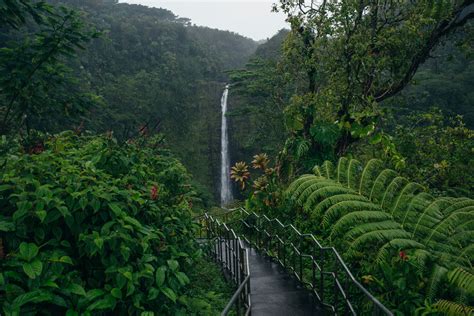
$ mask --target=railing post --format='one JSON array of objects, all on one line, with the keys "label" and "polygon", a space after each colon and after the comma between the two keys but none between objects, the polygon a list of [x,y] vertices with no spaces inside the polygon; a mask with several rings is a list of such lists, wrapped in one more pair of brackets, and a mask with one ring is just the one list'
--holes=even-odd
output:
[{"label": "railing post", "polygon": [[321,248],[320,251],[320,259],[321,257],[320,264],[320,293],[321,303],[324,304],[324,264],[324,249]]},{"label": "railing post", "polygon": [[303,261],[302,244],[302,236],[300,236],[299,245],[299,250],[298,248],[300,258],[299,262],[300,266],[300,278],[302,284],[304,279],[303,274]]},{"label": "railing post", "polygon": [[336,314],[339,314],[337,313],[338,309],[339,292],[338,289],[338,273],[337,268],[335,268],[333,273],[334,275],[334,306]]}]

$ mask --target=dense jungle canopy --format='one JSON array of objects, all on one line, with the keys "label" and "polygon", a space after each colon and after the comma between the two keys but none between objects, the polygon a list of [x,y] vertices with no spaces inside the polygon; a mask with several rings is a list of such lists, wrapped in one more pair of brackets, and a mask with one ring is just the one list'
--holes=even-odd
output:
[{"label": "dense jungle canopy", "polygon": [[290,26],[261,43],[235,33],[196,25],[166,9],[119,3],[115,0],[0,0],[0,315],[218,315],[234,291],[197,241],[199,215],[219,206],[221,171],[221,97],[226,85],[230,85],[227,114],[232,183],[235,200],[227,207],[244,207],[251,212],[276,217],[314,235],[326,245],[337,248],[358,280],[397,315],[471,315],[474,311],[473,237],[474,233],[474,1],[466,0],[389,1],[385,0],[278,0],[272,9],[284,14]]}]

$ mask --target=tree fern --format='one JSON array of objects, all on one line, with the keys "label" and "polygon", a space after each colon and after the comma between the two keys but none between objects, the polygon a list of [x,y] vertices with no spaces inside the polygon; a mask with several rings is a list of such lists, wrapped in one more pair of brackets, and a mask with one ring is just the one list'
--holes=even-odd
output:
[{"label": "tree fern", "polygon": [[[474,200],[466,198],[436,198],[429,194],[424,187],[399,176],[396,172],[390,169],[383,169],[383,163],[377,160],[370,160],[364,169],[356,159],[340,158],[336,168],[330,161],[314,168],[315,175],[305,175],[293,182],[287,190],[288,197],[300,205],[316,226],[324,228],[324,236],[337,245],[344,245],[343,249],[339,249],[347,259],[362,256],[367,260],[379,263],[388,261],[395,251],[410,250],[410,257],[421,273],[425,274],[428,281],[426,289],[427,299],[435,298],[438,292],[438,287],[448,270],[457,271],[457,275],[453,272],[453,282],[457,287],[461,276],[466,282],[460,284],[471,289],[472,278],[465,276],[472,268],[474,225]],[[455,309],[463,305],[441,300],[436,306]],[[455,268],[462,268],[464,272],[460,272]],[[367,256],[368,251],[375,256]],[[433,266],[432,262],[438,263]]]}]

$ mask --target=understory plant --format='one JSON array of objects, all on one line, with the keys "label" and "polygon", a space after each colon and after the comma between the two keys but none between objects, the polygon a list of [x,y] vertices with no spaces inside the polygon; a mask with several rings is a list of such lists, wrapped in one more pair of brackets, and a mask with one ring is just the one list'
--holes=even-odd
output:
[{"label": "understory plant", "polygon": [[363,165],[355,159],[341,158],[336,166],[328,161],[314,168],[314,174],[303,175],[288,187],[287,196],[296,209],[297,221],[305,231],[314,233],[327,244],[336,247],[369,289],[380,297],[387,306],[399,314],[413,314],[417,310],[422,313],[429,309],[434,312],[456,311],[460,315],[473,313],[474,281],[472,266],[474,226],[474,200],[467,198],[434,197],[421,185],[398,175],[394,170],[385,169],[382,162],[374,159]]},{"label": "understory plant", "polygon": [[[134,315],[186,315],[211,312],[212,306],[206,293],[196,294],[196,290],[189,292],[186,286],[191,282],[189,272],[201,253],[194,240],[195,225],[191,217],[190,203],[193,193],[186,170],[162,145],[160,136],[120,145],[110,135],[96,136],[81,136],[71,131],[53,136],[48,136],[37,150],[26,152],[18,142],[10,142],[0,158],[0,313],[4,315],[90,315],[95,314]],[[2,146],[8,141],[3,137]]]}]

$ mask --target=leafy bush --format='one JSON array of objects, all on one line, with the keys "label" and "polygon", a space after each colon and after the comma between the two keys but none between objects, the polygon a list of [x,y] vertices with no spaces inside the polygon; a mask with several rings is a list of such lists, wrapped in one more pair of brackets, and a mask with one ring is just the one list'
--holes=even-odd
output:
[{"label": "leafy bush", "polygon": [[195,229],[188,203],[193,193],[188,183],[189,178],[184,167],[165,150],[161,148],[159,138],[120,146],[111,136],[78,136],[70,131],[50,137],[32,154],[22,152],[21,146],[17,146],[1,157],[0,202],[0,305],[5,315],[53,314],[84,315],[108,312],[120,315],[157,313],[162,314],[190,314],[189,309],[200,303],[186,292],[186,285],[191,281],[184,271],[189,270],[195,259],[199,258],[200,252],[193,238]]}]

